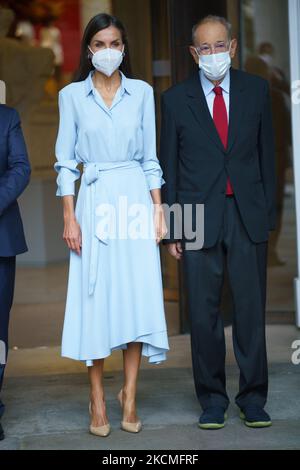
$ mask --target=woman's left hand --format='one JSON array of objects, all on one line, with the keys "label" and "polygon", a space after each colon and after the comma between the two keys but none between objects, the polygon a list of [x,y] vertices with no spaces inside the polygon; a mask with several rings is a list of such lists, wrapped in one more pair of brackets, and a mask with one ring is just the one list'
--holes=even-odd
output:
[{"label": "woman's left hand", "polygon": [[168,233],[167,226],[165,221],[165,217],[163,209],[161,205],[159,204],[154,204],[154,222],[156,239],[156,243],[159,244],[166,235]]}]

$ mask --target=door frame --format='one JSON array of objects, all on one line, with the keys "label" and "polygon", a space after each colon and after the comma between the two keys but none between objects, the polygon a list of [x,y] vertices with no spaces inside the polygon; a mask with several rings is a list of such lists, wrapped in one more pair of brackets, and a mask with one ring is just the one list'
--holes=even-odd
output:
[{"label": "door frame", "polygon": [[[289,0],[289,25],[290,47],[291,80],[292,88],[292,121],[293,143],[294,178],[296,213],[297,247],[297,277],[294,281],[295,295],[296,325],[300,329],[300,135],[299,131],[300,127],[300,0]],[[296,98],[296,91],[298,95],[298,101]]]}]

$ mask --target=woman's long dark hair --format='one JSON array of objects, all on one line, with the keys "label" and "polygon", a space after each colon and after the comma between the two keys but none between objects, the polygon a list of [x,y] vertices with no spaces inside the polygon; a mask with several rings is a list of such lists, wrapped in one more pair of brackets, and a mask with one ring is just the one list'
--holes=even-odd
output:
[{"label": "woman's long dark hair", "polygon": [[81,44],[81,50],[79,66],[73,77],[73,82],[78,82],[86,79],[90,72],[94,67],[88,55],[88,47],[92,39],[98,32],[111,26],[113,26],[121,32],[122,40],[125,46],[124,50],[125,54],[120,69],[127,77],[131,77],[131,69],[128,42],[126,31],[121,21],[114,16],[105,13],[101,13],[93,17],[89,22],[85,29]]}]

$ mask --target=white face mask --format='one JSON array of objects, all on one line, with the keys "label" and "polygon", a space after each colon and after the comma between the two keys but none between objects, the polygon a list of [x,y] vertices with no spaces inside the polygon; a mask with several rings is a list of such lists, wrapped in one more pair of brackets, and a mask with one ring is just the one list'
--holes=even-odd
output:
[{"label": "white face mask", "polygon": [[124,45],[122,51],[115,49],[109,48],[101,49],[94,53],[88,46],[93,55],[92,62],[94,66],[98,71],[103,73],[109,77],[118,69],[122,62],[124,54]]},{"label": "white face mask", "polygon": [[227,52],[215,54],[205,55],[199,55],[197,51],[199,59],[199,68],[202,69],[206,77],[210,80],[214,81],[218,81],[225,77],[226,73],[230,69],[231,65],[231,60],[230,53],[228,50]]}]

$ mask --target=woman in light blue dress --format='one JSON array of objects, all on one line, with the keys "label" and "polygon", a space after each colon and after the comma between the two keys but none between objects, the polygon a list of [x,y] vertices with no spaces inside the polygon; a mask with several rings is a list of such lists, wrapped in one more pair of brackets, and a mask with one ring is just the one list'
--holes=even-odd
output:
[{"label": "woman in light blue dress", "polygon": [[[80,67],[74,82],[64,87],[59,93],[60,122],[55,150],[57,160],[54,167],[57,172],[57,196],[62,197],[64,213],[64,239],[70,249],[69,275],[62,343],[62,356],[85,362],[88,367],[91,387],[90,399],[91,433],[106,437],[111,431],[106,413],[103,374],[104,359],[117,349],[122,349],[124,358],[124,385],[117,397],[123,410],[122,429],[131,432],[140,432],[141,422],[137,416],[135,403],[138,373],[142,354],[150,363],[158,364],[165,360],[169,348],[164,308],[159,244],[167,232],[161,202],[160,188],[165,183],[156,153],[155,116],[153,88],[144,81],[131,79],[124,74],[129,63],[127,41],[123,25],[114,17],[102,13],[91,19],[83,35]],[[74,208],[75,181],[82,176],[77,201]],[[82,175],[77,167],[80,162],[83,166]]]}]

